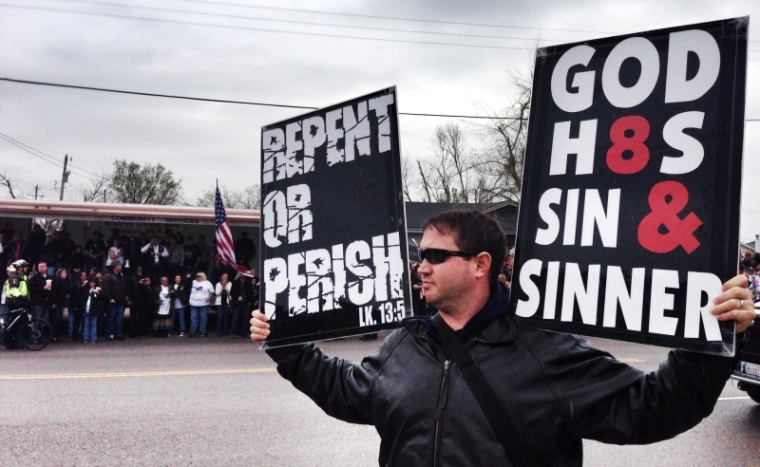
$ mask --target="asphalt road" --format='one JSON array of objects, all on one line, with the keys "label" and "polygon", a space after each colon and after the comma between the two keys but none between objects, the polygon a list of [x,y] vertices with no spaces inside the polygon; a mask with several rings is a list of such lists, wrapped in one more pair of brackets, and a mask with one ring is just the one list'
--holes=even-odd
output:
[{"label": "asphalt road", "polygon": [[[52,345],[40,352],[0,350],[0,466],[130,466],[188,465],[199,466],[376,466],[379,439],[373,427],[350,425],[329,418],[276,374],[273,362],[250,341],[221,338],[192,339],[168,338],[92,344],[63,343]],[[585,466],[756,466],[760,461],[760,407],[729,382],[712,416],[692,430],[675,439],[649,446],[611,446],[585,441]],[[633,365],[646,370],[655,369],[668,350],[595,339],[594,343]],[[379,341],[346,340],[322,343],[328,354],[358,360],[378,345]]]}]

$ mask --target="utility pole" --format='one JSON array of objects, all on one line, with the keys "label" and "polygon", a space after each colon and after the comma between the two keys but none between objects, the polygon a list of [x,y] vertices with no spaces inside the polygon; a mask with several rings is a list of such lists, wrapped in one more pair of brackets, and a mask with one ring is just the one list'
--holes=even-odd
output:
[{"label": "utility pole", "polygon": [[35,195],[34,199],[37,200],[38,196],[39,186],[37,185],[35,185]]},{"label": "utility pole", "polygon": [[65,185],[71,172],[67,170],[67,166],[69,159],[68,155],[65,155],[63,170],[62,178],[61,183],[60,196],[59,201],[63,201]]}]

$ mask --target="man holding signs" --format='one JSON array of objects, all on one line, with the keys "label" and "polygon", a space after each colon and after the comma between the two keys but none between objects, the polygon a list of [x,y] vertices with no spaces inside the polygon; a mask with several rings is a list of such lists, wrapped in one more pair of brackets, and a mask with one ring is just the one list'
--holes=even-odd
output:
[{"label": "man holding signs", "polygon": [[[702,210],[692,216],[678,214],[694,195],[687,177],[672,181],[652,174],[692,174],[708,182],[698,167],[705,164],[719,177],[713,145],[699,157],[697,146],[706,148],[706,137],[694,143],[691,128],[711,128],[681,108],[700,91],[713,104],[717,98],[706,91],[727,77],[713,70],[728,53],[715,55],[710,40],[733,41],[742,35],[726,33],[732,26],[746,29],[746,20],[701,28],[651,33],[652,40],[633,37],[612,39],[613,44],[595,43],[539,51],[532,106],[530,144],[521,212],[514,286],[517,312],[510,312],[510,290],[497,279],[506,254],[506,239],[495,219],[476,211],[451,211],[431,217],[423,225],[418,274],[428,303],[439,311],[434,318],[417,317],[404,320],[402,328],[391,333],[377,351],[358,364],[327,356],[311,343],[266,350],[278,365],[278,372],[332,416],[351,423],[374,424],[381,438],[379,465],[581,465],[584,439],[620,444],[646,444],[670,438],[693,427],[711,412],[736,362],[723,351],[723,340],[741,343],[755,315],[745,276],[737,276],[716,287],[710,271],[726,262],[724,256],[700,253],[712,241],[710,251],[724,249],[735,260],[735,243],[726,247],[736,222],[720,225],[706,238],[699,228],[709,218]],[[717,355],[675,349],[657,371],[645,375],[575,336],[536,328],[538,309],[542,320],[561,319],[573,325],[576,301],[584,324],[597,320],[597,307],[608,297],[615,297],[613,317],[622,306],[625,320],[647,308],[649,330],[653,319],[671,323],[669,313],[693,317],[688,325],[676,325],[681,334],[689,337],[696,315],[696,339],[709,340],[712,328],[720,328]],[[644,151],[647,131],[663,114],[593,117],[596,94],[583,91],[601,85],[612,108],[634,108],[647,100],[662,78],[649,61],[660,61],[656,45],[670,36],[673,56],[684,58],[666,69],[684,72],[654,98],[675,104],[676,115],[663,122],[663,138],[683,153],[678,161],[663,157],[650,174],[650,155]],[[579,113],[580,125],[551,122],[555,150],[535,149],[549,121],[545,109]],[[653,254],[678,251],[676,258],[645,259],[648,267],[666,272],[628,271],[614,261],[638,260],[630,240]],[[605,158],[595,158],[596,130],[605,118],[610,120],[612,145]],[[251,341],[259,343],[270,337],[269,317],[255,310],[251,324]],[[580,188],[570,185],[600,172],[601,163],[617,174],[610,178],[592,177],[598,186],[585,190],[580,211]],[[689,292],[670,297],[679,282],[678,267],[664,267],[675,261],[686,268]],[[594,65],[595,46],[604,51],[600,60],[610,63],[599,76],[583,68]],[[641,65],[633,82],[620,82],[629,58]],[[551,186],[555,179],[569,174],[567,156],[575,157],[574,174],[563,179],[568,186]],[[620,180],[644,170],[654,184]],[[543,101],[536,90],[549,82],[554,102]],[[596,244],[612,249],[598,258],[585,248]],[[646,192],[638,206],[628,197],[639,185]],[[636,219],[632,235],[624,233],[620,220]],[[713,192],[733,194],[725,180],[716,183]],[[706,72],[695,71],[690,58],[693,51]],[[606,264],[607,288],[601,287],[601,264]],[[552,206],[561,203],[567,207],[561,220]],[[476,363],[463,366],[462,351]],[[504,414],[495,420],[487,407]],[[621,288],[630,289],[627,301]],[[707,344],[699,350],[716,350]],[[569,300],[559,300],[567,290]]]},{"label": "man holding signs", "polygon": [[[312,344],[284,347],[266,351],[278,364],[278,372],[316,402],[329,415],[348,422],[375,425],[381,438],[379,465],[510,465],[559,465],[581,465],[583,438],[612,443],[648,443],[670,438],[690,428],[710,413],[735,364],[731,358],[675,350],[657,372],[644,374],[574,336],[529,328],[508,311],[509,291],[496,277],[506,254],[504,233],[493,219],[481,213],[451,211],[427,220],[419,250],[423,261],[418,269],[428,301],[469,350],[508,416],[508,425],[518,434],[507,454],[458,370],[452,367],[450,354],[428,317],[405,319],[403,328],[390,334],[377,351],[358,364],[326,356]],[[735,320],[737,332],[743,332],[755,318],[745,276],[738,276],[724,284],[722,293],[715,298],[711,312],[719,321]],[[255,310],[251,325],[251,339],[258,344],[271,333],[265,315]]]}]

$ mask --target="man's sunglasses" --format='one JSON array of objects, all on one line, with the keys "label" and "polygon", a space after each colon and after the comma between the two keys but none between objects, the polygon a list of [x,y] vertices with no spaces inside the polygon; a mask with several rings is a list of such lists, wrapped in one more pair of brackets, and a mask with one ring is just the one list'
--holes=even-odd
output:
[{"label": "man's sunglasses", "polygon": [[478,255],[479,253],[459,251],[454,251],[439,249],[427,249],[423,250],[418,248],[418,255],[421,261],[427,260],[430,264],[440,264],[446,261],[447,258],[453,256],[468,258]]}]

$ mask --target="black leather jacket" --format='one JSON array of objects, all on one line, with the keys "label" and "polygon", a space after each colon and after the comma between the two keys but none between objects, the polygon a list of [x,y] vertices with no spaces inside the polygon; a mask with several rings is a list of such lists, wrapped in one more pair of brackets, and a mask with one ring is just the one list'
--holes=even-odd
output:
[{"label": "black leather jacket", "polygon": [[128,299],[124,274],[116,274],[111,272],[106,274],[103,278],[101,297],[103,303],[108,304],[112,299],[117,304],[125,303]]},{"label": "black leather jacket", "polygon": [[[619,361],[576,336],[534,329],[521,325],[516,317],[507,315],[508,291],[498,287],[490,301],[474,320],[484,316],[493,318],[464,337],[466,346],[500,400],[520,438],[513,441],[537,465],[582,465],[582,438],[617,444],[642,444],[668,439],[694,426],[712,410],[732,369],[732,359],[673,350],[658,371],[646,374]],[[391,333],[375,353],[356,364],[337,358],[329,358],[312,344],[268,350],[278,365],[278,372],[316,402],[329,415],[349,422],[375,425],[381,439],[379,465],[413,466],[475,466],[510,465],[504,450],[454,363],[449,360],[427,318],[412,318],[404,321],[404,328]]]}]

